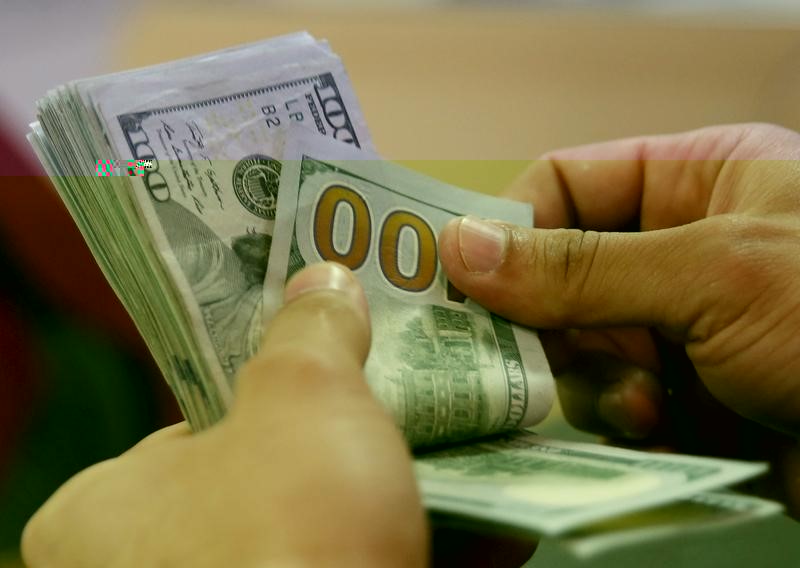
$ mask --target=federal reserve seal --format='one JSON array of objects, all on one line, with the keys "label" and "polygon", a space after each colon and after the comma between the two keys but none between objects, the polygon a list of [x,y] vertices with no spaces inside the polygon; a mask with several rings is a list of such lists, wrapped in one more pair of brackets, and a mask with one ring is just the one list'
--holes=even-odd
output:
[{"label": "federal reserve seal", "polygon": [[232,182],[235,194],[243,207],[258,217],[270,220],[275,219],[281,166],[280,162],[267,156],[261,155],[251,155],[239,161],[234,168]]}]

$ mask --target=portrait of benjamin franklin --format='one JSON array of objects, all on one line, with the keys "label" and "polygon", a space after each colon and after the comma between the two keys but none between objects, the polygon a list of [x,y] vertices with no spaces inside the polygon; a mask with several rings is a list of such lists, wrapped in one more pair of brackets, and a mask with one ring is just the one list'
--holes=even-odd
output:
[{"label": "portrait of benjamin franklin", "polygon": [[255,353],[259,346],[262,327],[262,289],[271,242],[269,235],[249,231],[233,238],[229,247],[196,215],[175,201],[154,203],[171,249],[189,284],[224,372],[230,380],[242,364]]}]

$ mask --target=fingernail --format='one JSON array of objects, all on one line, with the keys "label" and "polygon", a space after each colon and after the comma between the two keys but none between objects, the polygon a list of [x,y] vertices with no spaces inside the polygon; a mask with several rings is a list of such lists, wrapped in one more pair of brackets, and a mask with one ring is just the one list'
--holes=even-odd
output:
[{"label": "fingernail", "polygon": [[506,230],[502,227],[495,224],[484,221],[472,216],[466,216],[461,219],[458,229],[459,248],[462,260],[469,271],[481,273],[491,272],[499,266],[505,253],[507,238]]},{"label": "fingernail", "polygon": [[349,270],[342,265],[332,262],[325,262],[311,265],[294,275],[286,285],[284,293],[284,302],[288,303],[310,292],[328,290],[345,292],[353,301],[358,302],[363,298],[363,293],[355,278]]}]

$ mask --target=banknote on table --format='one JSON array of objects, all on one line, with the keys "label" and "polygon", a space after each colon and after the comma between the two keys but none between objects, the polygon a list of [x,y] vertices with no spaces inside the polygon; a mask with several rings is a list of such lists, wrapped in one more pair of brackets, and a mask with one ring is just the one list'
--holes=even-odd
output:
[{"label": "banknote on table", "polygon": [[600,568],[638,568],[644,565],[654,568],[691,567],[758,568],[783,568],[797,565],[800,557],[800,530],[796,522],[782,512],[782,506],[775,502],[727,491],[709,491],[671,504],[591,524],[566,535],[540,538],[535,556],[524,567],[547,568],[581,568],[587,565]]},{"label": "banknote on table", "polygon": [[537,423],[548,414],[554,397],[554,383],[537,334],[492,314],[450,286],[438,260],[437,235],[449,220],[468,213],[530,226],[532,218],[531,206],[466,191],[381,160],[366,159],[357,150],[294,128],[285,143],[275,234],[265,284],[265,313],[267,317],[279,307],[285,280],[306,265],[329,259],[348,266],[364,286],[370,309],[374,341],[364,370],[373,393],[386,407],[413,447],[466,439]]},{"label": "banknote on table", "polygon": [[605,519],[675,501],[708,490],[731,485],[767,471],[767,464],[691,456],[642,452],[599,445],[552,440],[524,430],[461,446],[439,450],[417,456],[415,463],[417,477],[425,505],[435,511],[470,520],[528,530],[534,534],[556,535]]},{"label": "banknote on table", "polygon": [[[261,292],[273,231],[280,167],[274,132],[289,122],[299,123],[322,135],[363,148],[371,148],[370,137],[342,63],[326,43],[301,33],[137,70],[72,82],[51,92],[39,103],[39,121],[28,136],[104,273],[136,323],[193,428],[202,428],[220,419],[231,401],[231,383],[239,366],[257,349],[262,325]],[[98,160],[137,161],[148,164],[141,177],[99,177]]]},{"label": "banknote on table", "polygon": [[704,492],[669,504],[608,519],[587,525],[555,540],[557,544],[570,552],[575,558],[587,559],[616,549],[645,545],[649,542],[684,539],[689,533],[701,536],[705,533],[723,531],[733,527],[757,523],[780,514],[784,509],[783,504],[760,498],[723,490]]}]

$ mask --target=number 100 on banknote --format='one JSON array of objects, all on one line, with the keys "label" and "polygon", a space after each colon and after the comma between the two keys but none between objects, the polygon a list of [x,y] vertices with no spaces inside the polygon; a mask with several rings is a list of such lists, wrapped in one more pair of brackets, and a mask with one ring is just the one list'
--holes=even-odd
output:
[{"label": "number 100 on banknote", "polygon": [[352,269],[364,287],[369,302],[373,332],[373,346],[365,368],[368,382],[414,447],[459,440],[533,424],[545,418],[554,400],[552,376],[535,332],[506,322],[450,289],[438,261],[437,234],[450,219],[469,213],[530,226],[532,215],[530,206],[468,192],[383,161],[370,159],[353,149],[319,137],[293,132],[287,140],[279,193],[276,226],[265,287],[265,307],[268,318],[279,307],[282,287],[291,275],[308,264],[334,260]]}]

